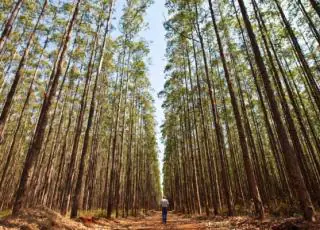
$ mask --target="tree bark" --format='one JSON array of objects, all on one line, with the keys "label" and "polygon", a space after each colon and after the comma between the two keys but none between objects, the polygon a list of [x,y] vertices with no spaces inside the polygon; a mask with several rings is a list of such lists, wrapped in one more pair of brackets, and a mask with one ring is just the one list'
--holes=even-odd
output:
[{"label": "tree bark", "polygon": [[[30,35],[29,36],[28,41],[25,48],[16,71],[13,82],[6,98],[0,117],[0,143],[3,143],[4,139],[4,132],[6,123],[10,110],[15,92],[18,85],[19,81],[22,76],[25,63],[27,61],[29,53],[33,40],[35,34],[38,28],[41,19],[44,14],[48,1],[46,0],[43,4],[42,8],[35,25]],[[21,4],[22,4],[23,0],[19,0],[16,5]],[[1,49],[1,42],[2,37],[1,36],[0,43],[0,51]],[[6,30],[6,27],[3,32],[3,34]]]},{"label": "tree bark", "polygon": [[24,0],[18,0],[15,5],[5,25],[0,38],[0,53],[1,55],[4,44],[6,40],[9,36],[12,30],[12,27],[14,22],[21,7],[24,2]]},{"label": "tree bark", "polygon": [[[76,187],[72,197],[73,205],[72,203],[71,216],[69,217],[73,218],[77,217],[77,215],[80,199],[80,195],[82,186],[82,182],[84,167],[84,162],[87,152],[89,141],[89,137],[92,124],[92,122],[95,110],[95,104],[97,87],[104,58],[104,52],[106,44],[106,38],[109,31],[109,23],[111,16],[112,9],[112,5],[113,1],[111,1],[110,5],[108,18],[106,23],[106,27],[104,33],[104,37],[100,55],[98,67],[94,84],[91,101],[88,118],[87,125],[85,133],[83,146],[80,161],[78,175],[78,177],[76,181]],[[98,35],[99,30],[99,26],[98,25],[97,33]]]},{"label": "tree bark", "polygon": [[300,168],[296,165],[298,161],[296,156],[295,151],[290,144],[287,134],[284,127],[271,85],[270,78],[263,60],[258,44],[249,19],[245,5],[243,0],[238,0],[241,11],[244,21],[249,37],[258,69],[262,78],[266,92],[269,102],[271,111],[278,135],[280,142],[282,151],[284,155],[286,165],[291,181],[293,187],[298,195],[299,201],[300,201],[301,209],[303,210],[305,219],[310,220],[314,220],[314,209],[310,197],[309,193],[306,188],[304,180],[302,176]]},{"label": "tree bark", "polygon": [[33,139],[28,150],[21,177],[14,204],[12,211],[13,215],[17,215],[20,210],[23,206],[24,199],[28,180],[29,180],[31,169],[35,159],[36,159],[40,152],[43,141],[45,129],[47,124],[49,112],[58,83],[59,77],[62,71],[62,65],[63,61],[68,45],[73,26],[74,26],[79,9],[81,0],[78,0],[74,9],[72,17],[69,22],[66,29],[61,45],[58,56],[56,60],[56,69],[52,71],[50,79],[53,78],[52,85],[49,90],[47,95],[45,96],[39,117],[36,129],[34,134]]}]

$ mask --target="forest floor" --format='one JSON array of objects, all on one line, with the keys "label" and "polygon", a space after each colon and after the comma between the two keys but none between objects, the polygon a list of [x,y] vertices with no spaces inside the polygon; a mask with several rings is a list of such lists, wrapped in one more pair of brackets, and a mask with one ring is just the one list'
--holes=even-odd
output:
[{"label": "forest floor", "polygon": [[108,219],[89,216],[82,216],[76,220],[72,220],[62,216],[56,212],[43,207],[41,207],[34,209],[25,209],[17,217],[9,216],[0,219],[0,230],[5,229],[20,229],[29,230],[39,229],[43,230],[48,229],[60,230],[65,229],[69,230],[96,229],[125,230],[130,229],[141,230],[146,229],[150,230],[165,229],[216,229],[225,230],[234,229],[245,230],[261,229],[283,230],[287,229],[298,230],[302,229],[319,230],[320,228],[320,221],[313,223],[304,222],[301,217],[281,218],[266,217],[263,221],[247,216],[223,217],[220,216],[209,218],[198,216],[191,217],[183,214],[176,214],[169,211],[168,218],[168,222],[165,226],[161,222],[161,213],[158,211],[151,211],[145,216],[113,219]]}]

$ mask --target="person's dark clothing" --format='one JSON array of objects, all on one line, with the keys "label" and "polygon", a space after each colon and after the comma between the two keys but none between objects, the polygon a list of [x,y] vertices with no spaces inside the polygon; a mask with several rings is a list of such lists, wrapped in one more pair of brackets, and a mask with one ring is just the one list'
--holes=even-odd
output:
[{"label": "person's dark clothing", "polygon": [[162,207],[162,223],[164,223],[164,225],[167,221],[167,208],[166,207]]}]

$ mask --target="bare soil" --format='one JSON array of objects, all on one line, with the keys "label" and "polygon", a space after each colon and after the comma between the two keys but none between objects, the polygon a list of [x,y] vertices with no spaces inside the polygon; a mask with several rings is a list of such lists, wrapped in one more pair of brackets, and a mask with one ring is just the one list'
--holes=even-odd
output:
[{"label": "bare soil", "polygon": [[302,217],[280,218],[267,217],[262,221],[258,220],[252,217],[245,216],[225,217],[218,216],[211,218],[207,218],[203,216],[191,216],[169,212],[168,217],[168,221],[166,225],[161,224],[161,213],[158,211],[149,211],[147,216],[112,219],[98,218],[90,216],[83,216],[75,220],[70,219],[62,216],[56,212],[44,207],[38,207],[34,209],[25,209],[17,217],[8,216],[0,220],[0,230],[4,229],[43,230],[50,229],[57,230],[64,229],[68,230],[95,229],[128,230],[127,229],[137,230],[142,229],[154,230],[161,229],[213,229],[228,230],[232,229],[241,230],[261,230],[265,229],[278,230],[320,230],[320,222],[310,223],[303,221]]}]

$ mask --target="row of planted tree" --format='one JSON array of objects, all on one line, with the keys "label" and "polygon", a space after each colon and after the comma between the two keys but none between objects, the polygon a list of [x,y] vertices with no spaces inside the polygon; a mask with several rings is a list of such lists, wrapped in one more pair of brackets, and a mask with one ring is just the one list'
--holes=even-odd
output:
[{"label": "row of planted tree", "polygon": [[220,1],[206,0],[166,0],[169,13],[165,26],[167,33],[167,53],[168,63],[166,67],[167,78],[164,89],[160,94],[164,98],[165,120],[162,129],[165,146],[164,173],[164,193],[173,201],[175,209],[190,213],[227,213],[231,215],[253,203],[256,215],[263,218],[266,209],[271,212],[275,204],[285,203],[288,207],[295,208],[308,220],[312,220],[320,203],[320,92],[319,88],[320,72],[320,4],[314,0],[298,0],[290,1],[270,0],[266,1],[252,0],[245,1],[241,0]]},{"label": "row of planted tree", "polygon": [[[145,28],[144,15],[150,4],[150,0],[129,0],[120,4],[112,0],[40,1],[18,0],[16,1],[1,1],[0,6],[1,38],[0,42],[1,94],[0,134],[1,138],[0,155],[0,206],[2,210],[12,208],[14,214],[18,214],[21,208],[45,205],[64,214],[71,210],[71,217],[76,217],[79,210],[104,209],[108,217],[115,211],[116,215],[126,216],[137,213],[140,209],[148,209],[156,207],[160,188],[155,131],[154,110],[147,73],[148,44],[139,37],[139,32]],[[112,36],[112,14],[116,10],[117,14],[123,14],[118,20],[118,31]]]}]

